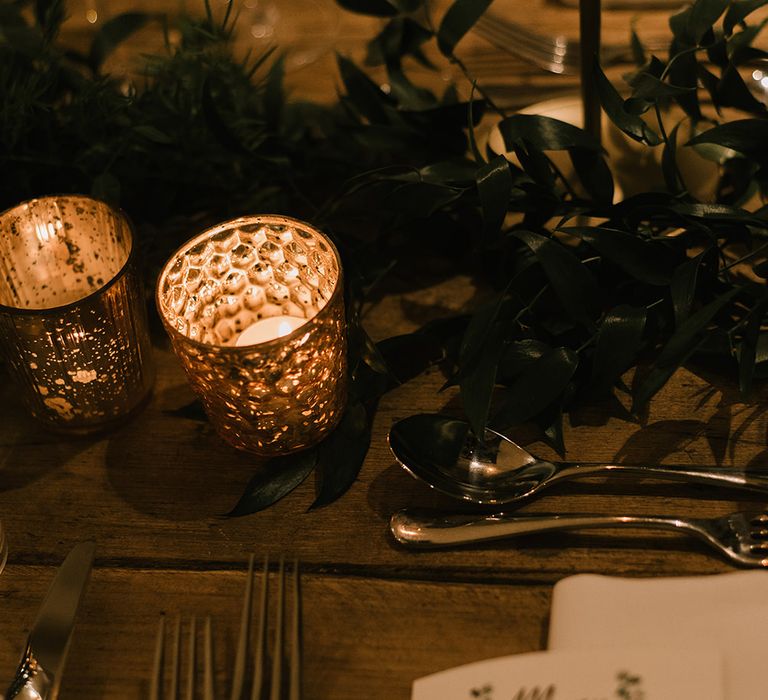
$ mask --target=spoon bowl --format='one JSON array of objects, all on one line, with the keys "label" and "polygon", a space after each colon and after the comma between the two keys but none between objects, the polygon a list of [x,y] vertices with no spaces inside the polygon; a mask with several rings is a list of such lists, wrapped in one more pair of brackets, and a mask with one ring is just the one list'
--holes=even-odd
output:
[{"label": "spoon bowl", "polygon": [[620,473],[653,478],[660,478],[768,493],[768,474],[741,471],[737,469],[700,466],[647,466],[620,464],[577,464],[570,462],[553,462],[536,457],[507,437],[487,427],[482,440],[478,439],[465,421],[437,414],[416,414],[395,423],[390,430],[388,438],[390,448],[397,462],[410,474],[443,494],[477,504],[502,505],[522,500],[557,482],[579,477]]},{"label": "spoon bowl", "polygon": [[555,475],[554,464],[536,458],[504,435],[487,428],[483,440],[478,439],[465,421],[432,414],[418,414],[395,423],[389,432],[389,446],[396,460],[409,473],[443,494],[480,504],[504,504],[533,494],[543,482]]}]

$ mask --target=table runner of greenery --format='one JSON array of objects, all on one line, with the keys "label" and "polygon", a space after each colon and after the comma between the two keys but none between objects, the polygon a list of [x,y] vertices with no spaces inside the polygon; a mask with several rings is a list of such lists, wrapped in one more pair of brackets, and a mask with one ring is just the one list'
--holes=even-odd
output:
[{"label": "table runner of greenery", "polygon": [[[453,62],[472,81],[455,48],[491,2],[455,0],[441,16],[431,16],[426,0],[338,0],[346,10],[381,17],[381,31],[370,41],[364,66],[338,55],[342,93],[334,105],[322,105],[285,98],[280,50],[247,61],[233,58],[234,12],[216,21],[205,2],[199,16],[168,17],[133,12],[115,17],[94,33],[86,51],[68,49],[60,39],[67,8],[63,0],[0,0],[0,208],[49,193],[86,192],[121,206],[138,226],[150,289],[160,264],[174,248],[206,224],[252,211],[285,213],[314,222],[338,241],[347,274],[352,385],[348,410],[338,430],[315,449],[277,459],[280,469],[260,468],[231,514],[248,514],[272,504],[316,471],[318,507],[334,501],[354,482],[368,448],[372,414],[382,393],[441,362],[449,385],[458,385],[466,418],[477,432],[487,425],[503,430],[534,421],[544,438],[563,454],[563,416],[578,405],[624,392],[632,396],[631,416],[638,415],[679,366],[703,355],[719,357],[746,395],[768,367],[765,331],[768,217],[760,199],[768,172],[768,119],[742,76],[743,68],[768,56],[751,45],[763,25],[749,20],[768,0],[699,0],[670,17],[669,55],[648,55],[636,34],[631,37],[637,65],[619,91],[595,62],[594,75],[607,117],[636,144],[661,152],[662,187],[617,198],[606,152],[581,129],[541,115],[504,114],[476,83],[471,102],[461,101],[454,85],[439,96],[410,80],[406,67],[413,61],[436,69]],[[431,323],[417,332],[372,343],[358,317],[365,299],[385,287],[388,276],[407,266],[434,266],[437,257],[446,275],[469,273],[490,293],[471,313]],[[104,73],[105,62],[120,43],[150,22],[166,31],[166,49],[145,57],[143,75],[134,81]],[[689,190],[678,166],[681,153],[692,148],[720,162],[721,178],[715,201],[701,201]],[[496,117],[512,161],[478,143],[474,129],[483,117]],[[681,123],[669,119],[667,106],[676,103],[696,126],[696,137],[685,140]],[[569,180],[553,162],[553,151],[567,152],[575,175]],[[388,91],[370,76],[372,66],[385,67]],[[626,369],[638,367],[632,387],[621,382]],[[740,117],[727,122],[724,109],[738,110]],[[189,406],[180,415],[204,418]]]}]

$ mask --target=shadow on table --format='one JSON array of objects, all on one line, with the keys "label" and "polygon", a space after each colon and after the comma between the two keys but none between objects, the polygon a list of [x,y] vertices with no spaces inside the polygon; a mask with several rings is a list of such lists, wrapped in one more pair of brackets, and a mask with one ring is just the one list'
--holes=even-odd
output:
[{"label": "shadow on table", "polygon": [[7,390],[2,392],[1,400],[4,406],[2,426],[0,432],[0,492],[19,489],[37,481],[68,463],[79,454],[91,448],[100,438],[91,436],[81,437],[69,436],[64,440],[60,435],[49,432],[30,416],[22,404]]},{"label": "shadow on table", "polygon": [[136,510],[166,520],[181,521],[214,518],[230,511],[261,461],[256,457],[236,450],[221,440],[200,411],[193,410],[188,385],[176,385],[158,394],[143,413],[110,437],[105,459],[108,480],[116,492]]}]

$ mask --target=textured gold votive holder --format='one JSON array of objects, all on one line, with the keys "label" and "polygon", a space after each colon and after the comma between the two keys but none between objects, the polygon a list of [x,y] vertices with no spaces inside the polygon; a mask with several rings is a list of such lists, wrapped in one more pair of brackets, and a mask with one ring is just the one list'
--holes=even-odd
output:
[{"label": "textured gold votive holder", "polygon": [[[267,457],[306,448],[320,441],[340,420],[346,401],[346,333],[341,262],[335,247],[325,235],[304,222],[280,216],[247,216],[222,223],[190,239],[170,258],[158,278],[157,303],[160,315],[189,380],[218,434],[234,447]],[[279,318],[299,326],[284,335],[253,344],[235,345],[245,330]]]},{"label": "textured gold votive holder", "polygon": [[21,397],[34,416],[53,429],[83,435],[116,425],[139,407],[150,392],[154,377],[144,295],[131,226],[122,214],[101,201],[77,195],[60,195],[26,201],[0,214],[0,342],[5,359],[18,383]]}]

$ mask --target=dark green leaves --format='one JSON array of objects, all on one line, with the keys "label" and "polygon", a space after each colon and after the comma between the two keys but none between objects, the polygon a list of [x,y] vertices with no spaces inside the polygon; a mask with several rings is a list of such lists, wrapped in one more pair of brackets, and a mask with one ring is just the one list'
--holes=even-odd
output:
[{"label": "dark green leaves", "polygon": [[438,41],[438,47],[445,56],[451,56],[456,45],[482,15],[493,0],[455,0],[444,16],[440,24],[437,35]]},{"label": "dark green leaves", "polygon": [[349,11],[372,16],[383,17],[390,17],[397,14],[398,10],[394,3],[389,2],[386,0],[335,0],[340,6]]},{"label": "dark green leaves", "polygon": [[641,347],[646,323],[647,313],[646,309],[627,305],[619,305],[608,312],[603,319],[598,332],[592,367],[591,390],[597,395],[608,393],[621,376],[636,360]]},{"label": "dark green leaves", "polygon": [[723,13],[729,4],[728,0],[696,0],[693,4],[670,19],[670,26],[676,38],[686,45],[693,46],[698,45],[707,33],[711,31],[712,26]]},{"label": "dark green leaves", "polygon": [[707,304],[694,313],[678,326],[656,359],[649,373],[643,378],[633,397],[633,411],[638,411],[662,388],[679,366],[685,362],[695,350],[704,337],[709,325],[715,317],[734,297],[739,292],[739,288],[732,288]]},{"label": "dark green leaves", "polygon": [[337,60],[341,77],[348,94],[348,99],[359,113],[373,123],[387,123],[389,119],[384,105],[389,101],[385,94],[379,89],[378,85],[351,61],[343,56],[338,56]]},{"label": "dark green leaves", "polygon": [[560,398],[565,391],[578,365],[578,356],[570,349],[561,347],[549,351],[533,362],[526,372],[519,377],[503,394],[504,403],[491,421],[491,426],[495,429],[502,431],[525,422],[539,414]]},{"label": "dark green leaves", "polygon": [[689,140],[688,145],[694,145],[712,143],[723,147],[732,149],[742,154],[759,160],[768,157],[768,120],[760,119],[743,119],[716,126]]},{"label": "dark green leaves", "polygon": [[726,35],[731,35],[735,27],[742,22],[754,11],[768,4],[768,0],[735,0],[729,5],[723,21],[723,29]]},{"label": "dark green leaves", "polygon": [[89,62],[93,70],[97,71],[112,51],[133,34],[146,25],[152,16],[146,13],[136,12],[128,12],[116,16],[105,22],[93,39],[89,55]]},{"label": "dark green leaves", "polygon": [[738,353],[739,373],[739,385],[742,396],[747,397],[750,393],[755,372],[757,348],[761,333],[761,328],[764,322],[766,313],[768,309],[768,300],[764,293],[762,298],[755,304],[746,317],[744,325],[744,330]]},{"label": "dark green leaves", "polygon": [[595,62],[594,72],[602,107],[609,118],[619,129],[636,141],[652,146],[660,142],[658,135],[652,130],[640,116],[626,110],[624,101],[616,89],[607,78],[597,62]]},{"label": "dark green leaves", "polygon": [[624,231],[597,227],[563,227],[563,231],[577,236],[590,245],[603,256],[617,265],[637,279],[654,286],[668,285],[671,275],[671,266],[670,253],[663,244],[657,241],[643,240]]},{"label": "dark green leaves", "polygon": [[271,459],[267,464],[263,465],[247,484],[243,494],[235,506],[227,515],[235,517],[254,513],[269,507],[298,487],[309,475],[314,469],[317,463],[317,449],[310,449],[290,455]]},{"label": "dark green leaves", "polygon": [[502,156],[498,156],[486,164],[481,165],[477,172],[477,186],[483,213],[483,231],[485,240],[490,241],[497,238],[508,209],[513,180],[507,160]]},{"label": "dark green leaves", "polygon": [[371,436],[370,431],[371,427],[368,413],[361,403],[352,403],[347,408],[338,427],[320,444],[317,450],[317,475],[318,479],[317,496],[311,507],[315,508],[327,505],[342,496],[354,482],[361,468],[369,447]]},{"label": "dark green leaves", "polygon": [[597,306],[598,292],[596,281],[591,273],[573,252],[560,243],[535,233],[526,231],[517,231],[512,234],[526,244],[536,256],[562,305],[574,321],[588,328],[593,328]]},{"label": "dark green leaves", "polygon": [[600,146],[586,132],[566,122],[546,116],[523,114],[516,114],[500,120],[498,127],[508,151],[512,151],[516,144],[527,144],[540,151],[549,150],[564,150],[575,148],[600,151]]}]

